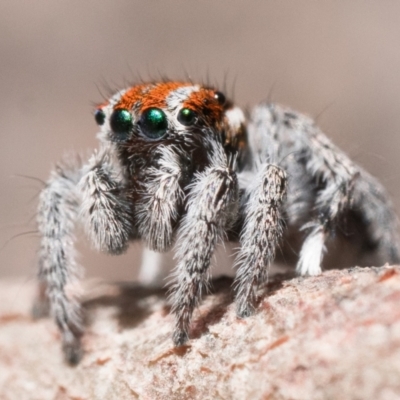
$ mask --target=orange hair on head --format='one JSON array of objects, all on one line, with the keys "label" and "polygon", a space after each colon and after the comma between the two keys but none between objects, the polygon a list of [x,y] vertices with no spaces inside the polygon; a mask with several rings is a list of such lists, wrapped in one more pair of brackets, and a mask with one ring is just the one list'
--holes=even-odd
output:
[{"label": "orange hair on head", "polygon": [[119,101],[114,107],[114,109],[124,109],[131,110],[137,102],[138,102],[142,99],[143,95],[146,90],[151,85],[147,84],[143,84],[135,86],[134,86],[128,90],[124,93]]},{"label": "orange hair on head", "polygon": [[221,119],[223,111],[223,105],[220,104],[215,97],[215,90],[202,88],[199,91],[193,92],[187,100],[183,103],[183,107],[186,107],[193,110],[198,110],[206,114],[206,116],[214,121],[217,121]]}]

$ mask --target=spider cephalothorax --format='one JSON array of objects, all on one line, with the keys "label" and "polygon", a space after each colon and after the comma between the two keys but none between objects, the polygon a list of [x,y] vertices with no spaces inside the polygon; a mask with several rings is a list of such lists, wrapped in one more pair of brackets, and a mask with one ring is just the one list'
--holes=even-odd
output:
[{"label": "spider cephalothorax", "polygon": [[151,250],[166,251],[176,242],[177,264],[171,287],[172,310],[177,318],[173,338],[175,345],[182,345],[188,338],[191,315],[208,281],[210,260],[217,242],[237,236],[241,244],[236,264],[238,270],[235,283],[237,310],[239,317],[249,316],[255,309],[257,287],[266,280],[268,266],[273,261],[277,247],[286,227],[302,226],[308,233],[300,253],[297,269],[303,275],[320,273],[325,242],[346,214],[356,215],[363,227],[366,240],[385,261],[398,262],[397,221],[385,192],[379,183],[354,163],[340,150],[305,116],[272,104],[262,103],[254,109],[247,121],[242,111],[236,107],[220,92],[204,86],[179,81],[141,84],[117,93],[95,110],[95,119],[100,128],[100,148],[84,165],[63,165],[56,168],[41,195],[38,213],[39,230],[42,236],[40,255],[40,276],[42,292],[49,299],[52,312],[61,330],[66,357],[71,362],[79,361],[81,328],[79,303],[66,295],[65,287],[75,272],[73,245],[73,227],[78,215],[83,222],[89,237],[97,249],[114,254],[123,253],[131,240],[142,239]]}]

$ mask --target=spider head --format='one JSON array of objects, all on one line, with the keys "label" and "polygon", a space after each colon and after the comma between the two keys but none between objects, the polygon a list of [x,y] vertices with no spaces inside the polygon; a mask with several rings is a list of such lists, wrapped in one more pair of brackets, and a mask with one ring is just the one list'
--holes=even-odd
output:
[{"label": "spider head", "polygon": [[100,140],[114,143],[119,147],[138,153],[149,150],[160,144],[173,144],[184,146],[193,143],[200,143],[210,138],[218,140],[227,148],[239,149],[244,143],[244,113],[230,102],[223,93],[211,88],[190,83],[176,82],[162,82],[141,84],[120,92],[115,95],[106,103],[98,107],[95,113],[95,120],[101,127]]}]

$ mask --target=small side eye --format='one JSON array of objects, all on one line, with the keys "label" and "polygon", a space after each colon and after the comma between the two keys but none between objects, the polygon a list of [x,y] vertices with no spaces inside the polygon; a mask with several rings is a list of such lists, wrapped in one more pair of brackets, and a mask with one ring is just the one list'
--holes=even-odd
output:
[{"label": "small side eye", "polygon": [[119,134],[126,134],[130,132],[133,126],[132,116],[130,112],[128,110],[124,109],[116,109],[112,114],[110,118],[110,126],[113,132]]},{"label": "small side eye", "polygon": [[168,124],[167,117],[164,112],[160,109],[156,108],[149,108],[143,112],[138,124],[139,124],[142,134],[151,139],[159,139],[163,137],[167,133],[168,129]]},{"label": "small side eye", "polygon": [[177,118],[180,123],[185,126],[189,126],[194,124],[196,121],[196,114],[195,112],[188,108],[182,108],[179,112]]},{"label": "small side eye", "polygon": [[103,110],[99,108],[95,111],[94,115],[96,123],[100,126],[104,124],[106,116]]},{"label": "small side eye", "polygon": [[220,105],[224,105],[226,101],[226,97],[225,96],[222,92],[216,91],[214,95],[214,97]]}]

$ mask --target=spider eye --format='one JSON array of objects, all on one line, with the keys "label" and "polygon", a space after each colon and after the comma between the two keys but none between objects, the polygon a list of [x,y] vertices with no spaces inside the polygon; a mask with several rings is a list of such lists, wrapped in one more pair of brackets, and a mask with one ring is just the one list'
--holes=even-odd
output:
[{"label": "spider eye", "polygon": [[103,110],[99,108],[95,111],[94,115],[96,123],[100,126],[104,124],[106,116]]},{"label": "spider eye", "polygon": [[182,108],[179,112],[177,118],[180,123],[185,126],[189,126],[194,124],[196,120],[196,113],[190,109],[188,108]]},{"label": "spider eye", "polygon": [[133,126],[132,116],[130,112],[128,110],[124,109],[116,109],[112,114],[110,118],[110,126],[113,132],[119,134],[126,134],[130,132]]},{"label": "spider eye", "polygon": [[165,114],[161,109],[155,108],[149,108],[143,112],[139,122],[140,127],[143,134],[147,137],[151,139],[158,139],[166,135],[168,129],[168,125],[167,118]]},{"label": "spider eye", "polygon": [[225,96],[222,92],[216,91],[214,95],[214,97],[220,105],[224,105],[226,101],[226,97]]}]

